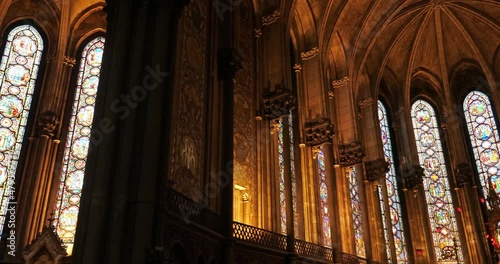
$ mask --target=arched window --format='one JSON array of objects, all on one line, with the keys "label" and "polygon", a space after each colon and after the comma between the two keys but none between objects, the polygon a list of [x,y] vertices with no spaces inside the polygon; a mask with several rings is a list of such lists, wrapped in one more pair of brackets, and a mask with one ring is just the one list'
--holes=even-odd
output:
[{"label": "arched window", "polygon": [[[382,188],[379,188],[379,191],[381,199],[381,205],[385,238],[387,242],[386,247],[388,256],[390,260],[395,258],[398,263],[402,262],[404,263],[408,261],[402,218],[401,204],[398,193],[398,187],[394,162],[394,155],[392,149],[391,135],[390,135],[388,118],[386,109],[381,101],[378,101],[378,114],[385,159],[389,164],[389,171],[386,175],[385,183],[387,198],[387,202],[385,202],[384,196],[382,193]],[[396,252],[392,253],[392,245],[395,251]],[[392,235],[393,241],[388,238]]]},{"label": "arched window", "polygon": [[22,25],[14,28],[9,32],[0,64],[0,196],[0,231],[3,230],[5,220],[7,205],[14,197],[15,190],[13,189],[17,167],[21,150],[34,90],[44,46],[42,38],[38,31],[33,27],[29,25]]},{"label": "arched window", "polygon": [[75,97],[72,107],[72,112],[64,153],[62,170],[61,175],[61,181],[56,208],[55,223],[57,231],[59,236],[67,246],[68,253],[71,254],[72,250],[77,222],[81,194],[87,158],[89,147],[96,96],[99,80],[105,39],[101,37],[97,37],[89,42],[84,48],[82,54],[79,69]]},{"label": "arched window", "polygon": [[499,157],[500,147],[500,143],[497,127],[492,110],[491,104],[487,95],[479,91],[471,91],[466,97],[463,104],[464,111],[470,138],[476,163],[477,170],[479,174],[484,196],[488,197],[489,188],[491,183],[497,194],[500,192],[500,177],[498,177],[500,168]]},{"label": "arched window", "polygon": [[331,247],[331,233],[329,208],[329,203],[327,183],[326,167],[323,146],[319,146],[317,155],[318,167],[319,188],[320,202],[320,210],[322,225],[322,233],[323,245]]},{"label": "arched window", "polygon": [[357,168],[353,167],[348,169],[347,173],[348,173],[349,186],[351,203],[352,215],[353,220],[354,236],[355,241],[356,255],[360,257],[366,257],[366,252],[365,247],[364,236],[363,221],[361,205],[359,190],[359,185],[357,173],[356,169]]},{"label": "arched window", "polygon": [[441,143],[437,120],[433,107],[425,101],[421,100],[417,100],[412,106],[411,112],[412,120],[420,164],[424,169],[424,177],[423,181],[433,241],[436,258],[438,259],[439,263],[456,262],[463,262],[463,257],[456,219],[450,189],[446,165]]},{"label": "arched window", "polygon": [[293,122],[293,115],[291,110],[288,116],[288,124],[284,123],[280,117],[277,132],[278,130],[278,148],[279,170],[279,186],[280,190],[279,194],[280,202],[280,229],[282,234],[287,234],[287,228],[286,199],[286,183],[285,166],[288,166],[285,163],[285,152],[283,126],[288,125],[289,126],[290,152],[289,156],[290,160],[290,165],[289,163],[291,173],[290,178],[292,185],[292,203],[294,214],[294,233],[297,238],[299,234],[298,229],[298,215],[297,211],[296,186],[295,164],[294,149]]}]

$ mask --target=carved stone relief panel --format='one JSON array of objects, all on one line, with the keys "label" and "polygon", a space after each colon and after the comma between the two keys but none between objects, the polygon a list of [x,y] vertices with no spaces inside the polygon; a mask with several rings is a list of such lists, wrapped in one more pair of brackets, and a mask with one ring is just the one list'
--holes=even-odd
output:
[{"label": "carved stone relief panel", "polygon": [[204,157],[205,131],[206,121],[204,115],[206,111],[206,71],[206,51],[208,18],[207,16],[210,5],[207,1],[196,0],[192,2],[183,9],[179,25],[179,32],[175,70],[173,125],[172,129],[169,168],[169,176],[174,188],[195,200],[200,201],[201,197],[203,180],[202,175]]}]

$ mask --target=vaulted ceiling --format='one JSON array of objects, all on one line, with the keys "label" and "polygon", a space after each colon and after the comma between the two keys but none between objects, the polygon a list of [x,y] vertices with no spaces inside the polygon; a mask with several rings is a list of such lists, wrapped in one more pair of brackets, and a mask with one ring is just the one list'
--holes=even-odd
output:
[{"label": "vaulted ceiling", "polygon": [[500,1],[494,0],[348,0],[341,1],[295,0],[294,23],[292,27],[292,35],[299,39],[302,49],[308,49],[312,46],[319,46],[326,64],[338,79],[348,74],[352,80],[360,80],[356,85],[359,89],[370,88],[359,92],[361,96],[373,95],[383,77],[391,74],[402,88],[409,89],[410,82],[416,73],[423,71],[434,77],[441,87],[449,87],[449,78],[456,66],[462,62],[467,61],[477,65],[491,83],[500,79],[498,51],[500,40]]}]

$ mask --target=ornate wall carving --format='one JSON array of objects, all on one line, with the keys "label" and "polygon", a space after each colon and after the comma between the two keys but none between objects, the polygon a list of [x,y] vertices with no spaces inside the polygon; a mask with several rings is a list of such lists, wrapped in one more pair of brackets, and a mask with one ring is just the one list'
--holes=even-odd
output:
[{"label": "ornate wall carving", "polygon": [[312,121],[305,124],[306,139],[306,143],[310,146],[314,146],[319,145],[325,143],[331,143],[334,133],[334,129],[332,124],[329,119],[317,119],[319,120]]},{"label": "ornate wall carving", "polygon": [[192,2],[183,9],[179,24],[179,32],[176,56],[175,75],[173,124],[171,138],[170,160],[169,169],[174,188],[197,201],[201,199],[203,167],[204,159],[205,129],[206,121],[204,116],[206,103],[206,51],[208,19],[209,2],[198,0]]},{"label": "ornate wall carving", "polygon": [[290,111],[294,109],[296,100],[295,98],[289,90],[284,88],[280,88],[277,90],[264,95],[264,105],[265,117],[269,120],[280,118],[282,116],[289,115]]},{"label": "ornate wall carving", "polygon": [[238,71],[235,77],[236,81],[234,93],[234,158],[235,162],[234,167],[234,182],[247,188],[250,193],[249,197],[250,209],[251,214],[250,219],[251,222],[256,210],[257,184],[256,166],[257,162],[256,158],[257,152],[255,113],[256,113],[255,102],[255,72],[254,68],[255,60],[254,37],[252,2],[249,0],[245,0],[240,8],[237,39],[239,48],[238,52],[241,57],[242,63],[242,69]]},{"label": "ornate wall carving", "polygon": [[385,177],[387,172],[389,172],[389,164],[384,158],[380,159],[369,161],[366,162],[366,176],[367,180],[371,181],[375,181],[386,178]]},{"label": "ornate wall carving", "polygon": [[340,162],[342,166],[351,166],[362,162],[365,155],[364,149],[361,144],[361,143],[356,141],[349,144],[339,145]]}]

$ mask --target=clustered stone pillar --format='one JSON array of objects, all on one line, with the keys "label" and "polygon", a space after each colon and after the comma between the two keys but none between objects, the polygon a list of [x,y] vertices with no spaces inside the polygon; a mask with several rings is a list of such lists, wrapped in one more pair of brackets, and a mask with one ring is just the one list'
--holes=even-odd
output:
[{"label": "clustered stone pillar", "polygon": [[[267,120],[278,123],[278,127],[275,126],[276,129],[282,129],[283,137],[284,174],[285,184],[286,210],[287,250],[289,254],[289,258],[288,263],[295,263],[297,258],[295,251],[295,243],[294,216],[295,214],[293,206],[292,181],[292,177],[290,159],[290,152],[292,151],[290,141],[290,136],[289,117],[290,113],[295,107],[295,98],[288,89],[278,89],[273,92],[266,94],[264,100],[265,116]],[[274,139],[277,145],[278,136],[276,132]],[[275,165],[279,166],[278,158],[275,158]],[[279,127],[279,122],[281,120],[282,127]]]},{"label": "clustered stone pillar", "polygon": [[[161,200],[166,189],[167,176],[164,169],[169,142],[165,134],[169,130],[172,108],[171,83],[169,77],[174,58],[173,48],[176,38],[175,25],[185,1],[168,1],[152,0],[134,1],[108,0],[105,10],[108,14],[108,23],[105,48],[94,117],[93,128],[82,194],[74,247],[72,263],[145,263],[151,261],[161,263],[163,259],[155,259],[147,254],[153,249],[161,251],[164,245],[162,240],[164,233],[162,227],[157,225],[162,205],[165,201]],[[134,101],[133,107],[124,102],[123,97]],[[116,111],[116,103],[129,111]]]},{"label": "clustered stone pillar", "polygon": [[[358,191],[360,206],[360,211],[362,212],[362,216],[363,240],[365,241],[369,241],[370,235],[368,222],[368,218],[366,212],[368,212],[366,202],[366,197],[363,186],[363,180],[364,176],[363,163],[365,156],[364,148],[359,141],[352,141],[351,143],[339,145],[340,165],[345,168],[345,173],[348,174],[352,170],[356,170],[357,174]],[[365,242],[365,250],[367,259],[372,259],[372,254],[371,247]],[[355,232],[351,231],[352,235],[350,241],[351,246],[350,251],[352,252],[356,252],[356,249],[354,237],[354,233]],[[345,185],[349,188],[349,182]],[[352,225],[351,228],[355,228]]]},{"label": "clustered stone pillar", "polygon": [[[339,219],[338,201],[336,195],[337,191],[337,187],[334,180],[335,178],[334,163],[332,143],[334,132],[334,127],[330,120],[325,118],[326,119],[319,119],[306,123],[305,126],[306,142],[308,146],[313,148],[313,156],[320,146],[322,146],[325,160],[325,165],[327,189],[328,193],[329,207],[328,209],[331,232],[331,243],[334,251],[339,251],[339,247],[342,243],[340,234],[341,230]],[[324,219],[320,219],[321,222]],[[338,263],[338,260],[334,261]]]}]

